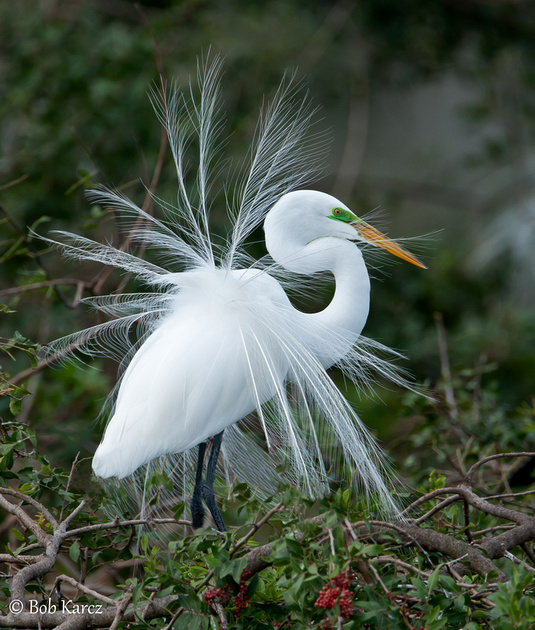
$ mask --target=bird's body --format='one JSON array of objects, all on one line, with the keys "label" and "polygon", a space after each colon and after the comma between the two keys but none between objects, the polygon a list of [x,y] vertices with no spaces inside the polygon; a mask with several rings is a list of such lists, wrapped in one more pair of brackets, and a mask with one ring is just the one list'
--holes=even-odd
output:
[{"label": "bird's body", "polygon": [[[186,451],[254,411],[258,404],[257,397],[263,403],[274,395],[275,387],[263,384],[256,393],[251,383],[252,373],[258,374],[257,366],[260,362],[254,347],[247,348],[249,331],[254,330],[261,347],[270,347],[269,330],[260,330],[255,315],[256,308],[269,308],[276,304],[289,305],[288,299],[278,283],[269,276],[248,270],[201,269],[193,272],[185,272],[181,278],[180,288],[169,313],[136,353],[123,376],[114,412],[93,461],[93,469],[101,477],[117,476],[121,478],[132,473],[140,466],[161,455]],[[288,369],[283,360],[273,366],[274,378],[282,384]]]},{"label": "bird's body", "polygon": [[[179,192],[177,207],[168,210],[169,221],[158,221],[118,193],[104,189],[91,193],[97,201],[120,208],[149,225],[132,233],[133,241],[162,250],[181,270],[165,269],[118,249],[68,234],[63,249],[73,257],[100,261],[136,274],[156,291],[85,299],[116,319],[62,340],[82,346],[90,353],[111,349],[124,365],[112,415],[93,461],[94,472],[101,477],[126,477],[145,465],[163,467],[183,484],[192,465],[191,449],[200,444],[192,509],[194,525],[202,523],[201,495],[216,512],[212,486],[219,449],[222,444],[222,470],[254,485],[274,490],[273,480],[281,477],[269,463],[286,464],[281,476],[315,496],[325,495],[343,463],[366,492],[377,492],[383,505],[392,503],[381,473],[381,452],[325,370],[335,363],[356,386],[369,381],[371,369],[400,382],[396,370],[372,351],[386,349],[360,336],[368,315],[371,284],[359,244],[382,248],[419,266],[424,266],[411,254],[367,224],[331,195],[311,190],[294,190],[311,176],[305,160],[314,152],[302,141],[312,113],[301,104],[296,114],[291,107],[292,87],[281,88],[261,120],[251,152],[248,172],[239,185],[232,235],[217,258],[208,227],[209,162],[213,156],[218,62],[203,69],[200,104],[189,104],[178,90],[159,109],[167,131],[178,174]],[[290,303],[285,286],[306,290],[310,277],[319,272],[330,272],[335,278],[335,293],[328,306],[316,313],[302,313]],[[192,124],[198,136],[200,158],[195,187],[197,202],[193,203],[187,187],[183,159],[191,138],[184,130]],[[252,262],[244,253],[243,241],[262,220],[270,259]],[[208,465],[207,482],[201,482],[206,440],[217,435]],[[138,343],[131,343],[132,326],[140,326]],[[263,435],[264,447],[252,436],[255,431]]]}]

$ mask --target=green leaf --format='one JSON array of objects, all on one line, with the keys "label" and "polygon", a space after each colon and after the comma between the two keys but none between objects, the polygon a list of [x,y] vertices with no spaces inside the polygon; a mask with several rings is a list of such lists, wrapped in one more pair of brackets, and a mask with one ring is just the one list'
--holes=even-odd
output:
[{"label": "green leaf", "polygon": [[37,487],[33,484],[32,484],[28,482],[20,486],[18,490],[22,493],[25,494],[30,495],[34,493],[36,491]]},{"label": "green leaf", "polygon": [[428,585],[428,594],[431,594],[432,591],[435,590],[438,584],[439,574],[439,567],[436,567],[429,577],[427,585]]},{"label": "green leaf", "polygon": [[423,600],[427,599],[428,591],[422,579],[413,577],[410,581],[415,589],[418,597]]},{"label": "green leaf", "polygon": [[435,606],[428,616],[426,620],[428,625],[429,624],[438,619],[439,615],[441,614],[441,610],[442,610],[440,606]]},{"label": "green leaf", "polygon": [[301,589],[305,576],[306,575],[302,574],[296,578],[292,585],[284,594],[284,598],[287,604],[291,606],[293,604],[299,604],[301,597],[303,593]]},{"label": "green leaf", "polygon": [[9,408],[13,416],[17,416],[21,413],[22,407],[22,401],[18,399],[14,398],[11,398],[9,404]]},{"label": "green leaf", "polygon": [[10,453],[17,447],[18,443],[18,441],[14,443],[13,442],[6,444],[0,444],[0,455],[5,455]]},{"label": "green leaf", "polygon": [[13,466],[14,460],[13,453],[13,449],[12,449],[5,455],[0,459],[0,468],[5,469],[11,469]]},{"label": "green leaf", "polygon": [[173,627],[176,630],[198,630],[201,626],[203,618],[201,616],[188,613],[184,613],[178,618]]},{"label": "green leaf", "polygon": [[189,595],[184,595],[180,594],[177,598],[181,606],[185,608],[196,612],[200,612],[202,604],[200,598],[195,594],[193,593]]},{"label": "green leaf", "polygon": [[460,588],[455,581],[450,575],[440,574],[439,579],[440,583],[443,588],[451,593],[460,593]]},{"label": "green leaf", "polygon": [[271,561],[275,564],[286,564],[290,559],[290,555],[287,544],[285,539],[281,539],[272,543],[272,552],[269,557]]},{"label": "green leaf", "polygon": [[[228,560],[227,561],[221,562],[217,568],[216,566],[216,572],[219,577],[223,578],[229,575],[233,576],[234,565],[232,561]],[[237,581],[239,584],[239,579]]]},{"label": "green leaf", "polygon": [[383,545],[375,544],[370,544],[372,545],[367,545],[362,548],[361,552],[369,556],[377,556],[382,554],[384,550],[384,546]]},{"label": "green leaf", "polygon": [[262,583],[258,574],[256,574],[250,581],[248,584],[247,593],[249,598],[253,597],[253,596],[258,590]]},{"label": "green leaf", "polygon": [[78,541],[75,541],[71,546],[69,549],[69,555],[71,559],[75,562],[78,562],[80,555],[80,545]]}]

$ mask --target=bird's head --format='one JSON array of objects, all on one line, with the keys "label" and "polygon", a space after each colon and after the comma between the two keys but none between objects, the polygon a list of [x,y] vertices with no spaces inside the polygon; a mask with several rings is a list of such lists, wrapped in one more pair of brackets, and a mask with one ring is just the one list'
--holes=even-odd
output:
[{"label": "bird's head", "polygon": [[371,244],[422,268],[427,266],[410,252],[353,213],[350,209],[333,196],[319,191],[301,190],[286,194],[276,203],[266,217],[264,225],[267,247],[273,256],[276,249],[292,244],[293,248],[302,247],[320,238],[332,237]]}]

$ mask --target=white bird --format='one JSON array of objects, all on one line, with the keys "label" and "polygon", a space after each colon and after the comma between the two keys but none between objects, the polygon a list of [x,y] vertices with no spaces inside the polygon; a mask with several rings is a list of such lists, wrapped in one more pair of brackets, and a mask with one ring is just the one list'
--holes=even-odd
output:
[{"label": "white bird", "polygon": [[[218,253],[209,231],[209,189],[216,137],[220,130],[218,98],[220,61],[200,68],[200,101],[189,101],[176,86],[158,110],[166,128],[178,175],[179,192],[177,207],[167,207],[168,221],[157,220],[117,192],[105,189],[91,192],[93,199],[141,217],[149,227],[133,231],[134,241],[163,251],[169,264],[181,264],[181,271],[168,270],[116,248],[63,232],[62,248],[72,257],[94,260],[134,273],[157,291],[85,299],[116,319],[60,340],[82,346],[89,354],[111,349],[122,358],[123,368],[111,416],[92,463],[97,476],[124,478],[142,467],[170,459],[179,479],[192,462],[192,449],[198,446],[197,469],[191,503],[193,527],[203,525],[203,497],[220,531],[225,528],[212,488],[221,447],[224,470],[254,485],[272,488],[277,472],[269,470],[269,460],[287,465],[283,476],[315,497],[324,495],[341,465],[335,454],[340,449],[353,480],[360,482],[366,492],[377,492],[381,504],[393,504],[382,474],[382,457],[378,447],[325,370],[336,364],[354,383],[368,382],[371,368],[399,381],[397,371],[371,351],[381,346],[360,337],[368,315],[371,283],[359,244],[381,248],[421,267],[425,267],[416,257],[366,223],[332,195],[312,190],[295,190],[310,178],[315,147],[303,141],[313,112],[304,104],[294,110],[295,91],[291,81],[283,84],[269,107],[263,113],[250,154],[247,175],[236,185],[236,202],[228,204],[234,223],[232,235]],[[296,285],[306,293],[309,275],[330,271],[335,281],[335,293],[329,305],[318,313],[303,313],[292,305],[285,289]],[[265,243],[271,259],[251,262],[243,252],[243,241],[264,218]],[[188,187],[183,155],[194,134],[201,155],[194,187]],[[201,477],[207,444],[212,443],[205,481]],[[131,344],[131,328],[141,324],[138,342]],[[253,428],[263,433],[265,448],[254,439]]]}]

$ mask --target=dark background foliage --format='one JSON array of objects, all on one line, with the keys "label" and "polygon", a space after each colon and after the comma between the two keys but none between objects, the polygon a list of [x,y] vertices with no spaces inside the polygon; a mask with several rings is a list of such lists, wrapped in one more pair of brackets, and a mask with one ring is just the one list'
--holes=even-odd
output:
[{"label": "dark background foliage", "polygon": [[[85,200],[84,189],[99,182],[118,187],[141,204],[158,162],[161,133],[146,90],[159,82],[159,75],[185,83],[195,74],[198,55],[219,54],[225,58],[223,89],[229,155],[237,161],[246,154],[263,97],[272,95],[286,69],[297,69],[319,110],[317,128],[332,137],[323,177],[315,187],[335,194],[360,215],[379,210],[379,220],[393,237],[427,236],[408,243],[430,266],[425,273],[402,263],[374,273],[371,314],[364,333],[407,354],[407,366],[426,387],[454,387],[459,408],[456,416],[448,405],[432,410],[387,388],[371,399],[348,391],[368,425],[378,431],[404,479],[417,484],[437,467],[451,474],[451,453],[462,443],[472,453],[533,449],[533,376],[535,368],[535,205],[533,176],[535,129],[535,9],[531,3],[512,0],[406,0],[274,1],[267,3],[220,0],[100,1],[21,0],[0,3],[0,300],[0,335],[4,349],[1,366],[33,395],[18,390],[0,400],[3,422],[10,421],[13,413],[37,430],[39,451],[68,470],[77,452],[89,459],[97,445],[101,429],[93,422],[115,380],[115,365],[102,361],[84,369],[72,364],[27,374],[34,351],[25,338],[41,344],[95,322],[95,315],[77,305],[76,283],[52,284],[59,279],[92,281],[101,270],[69,263],[28,232],[29,226],[42,235],[55,227],[116,243],[120,237],[120,221]],[[169,154],[158,180],[157,195],[172,201],[177,193]],[[213,205],[213,232],[223,235],[229,224],[222,204]],[[319,291],[305,308],[321,308],[330,293]],[[102,289],[109,293],[119,287],[122,279],[112,273]],[[447,342],[451,377],[439,348],[439,336]],[[82,463],[79,485],[89,484],[89,460]]]}]

